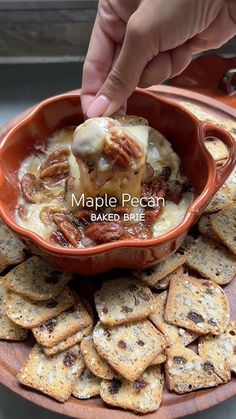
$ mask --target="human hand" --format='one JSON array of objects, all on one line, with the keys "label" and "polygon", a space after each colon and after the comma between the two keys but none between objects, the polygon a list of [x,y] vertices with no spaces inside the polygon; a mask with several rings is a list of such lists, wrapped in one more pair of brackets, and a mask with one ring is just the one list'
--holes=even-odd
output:
[{"label": "human hand", "polygon": [[136,86],[145,87],[160,83],[181,73],[191,61],[193,54],[219,47],[236,34],[236,0],[116,0],[100,0],[97,14],[83,71],[83,76],[81,96],[84,114],[88,117],[110,115],[124,105]]}]

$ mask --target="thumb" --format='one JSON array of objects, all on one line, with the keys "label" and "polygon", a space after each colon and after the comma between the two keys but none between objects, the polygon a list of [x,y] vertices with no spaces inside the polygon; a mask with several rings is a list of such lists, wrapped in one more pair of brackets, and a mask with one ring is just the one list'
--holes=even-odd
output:
[{"label": "thumb", "polygon": [[144,29],[140,29],[137,20],[133,18],[134,14],[128,22],[124,41],[120,53],[104,83],[97,94],[94,100],[90,105],[86,113],[89,118],[96,116],[101,116],[100,112],[101,108],[100,104],[103,99],[107,104],[106,109],[103,113],[104,116],[108,116],[117,111],[126,101],[138,84],[144,69],[147,63],[152,57],[148,57],[147,47],[148,43],[147,38],[147,34]]}]

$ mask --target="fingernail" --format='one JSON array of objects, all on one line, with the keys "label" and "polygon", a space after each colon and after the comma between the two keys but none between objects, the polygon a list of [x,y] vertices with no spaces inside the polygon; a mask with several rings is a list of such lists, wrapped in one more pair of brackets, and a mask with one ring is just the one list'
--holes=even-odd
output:
[{"label": "fingernail", "polygon": [[102,95],[100,96],[99,96],[92,102],[87,110],[86,114],[88,118],[96,117],[101,116],[104,114],[110,104],[110,100],[106,96]]}]

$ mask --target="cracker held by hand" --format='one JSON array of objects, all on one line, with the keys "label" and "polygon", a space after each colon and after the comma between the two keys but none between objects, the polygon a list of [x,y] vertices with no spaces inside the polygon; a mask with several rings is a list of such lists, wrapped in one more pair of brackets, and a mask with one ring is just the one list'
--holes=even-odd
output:
[{"label": "cracker held by hand", "polygon": [[185,275],[181,278],[177,278],[171,280],[168,297],[166,305],[164,317],[167,322],[190,330],[197,333],[202,334],[213,333],[211,334],[217,335],[223,333],[227,328],[229,321],[229,305],[227,297],[221,287],[211,281],[201,280]]},{"label": "cracker held by hand", "polygon": [[222,360],[226,362],[230,369],[236,374],[236,321],[231,321],[228,326],[225,332],[217,337],[209,336],[203,337],[200,339],[198,347],[199,355],[207,357],[220,364]]},{"label": "cracker held by hand", "polygon": [[142,270],[139,270],[134,272],[134,276],[140,279],[146,284],[150,286],[154,286],[160,281],[179,267],[185,263],[186,259],[185,255],[182,255],[178,253],[176,253],[171,256],[165,261],[161,262],[153,267]]},{"label": "cracker held by hand", "polygon": [[220,384],[227,383],[231,377],[229,369],[225,362],[217,363],[204,357],[201,357],[191,350],[180,345],[176,345],[166,350],[167,357],[167,361],[165,365],[167,385],[169,389],[174,391],[179,394],[190,392],[199,389],[217,386]]},{"label": "cracker held by hand", "polygon": [[0,339],[17,341],[21,341],[26,339],[28,332],[26,329],[22,328],[11,321],[5,313],[3,306],[3,301],[7,292],[6,288],[5,287],[5,283],[4,278],[1,278],[0,281]]},{"label": "cracker held by hand", "polygon": [[140,284],[141,283],[133,278],[120,278],[112,280],[108,280],[104,282],[102,288],[95,293],[95,303],[99,318],[103,324],[111,325],[126,323],[132,321],[145,319],[154,309],[153,298],[152,294],[149,288]]},{"label": "cracker held by hand", "polygon": [[6,285],[9,289],[33,300],[45,301],[55,297],[64,289],[66,285],[72,278],[72,274],[59,271],[54,267],[46,262],[38,256],[33,256],[28,259],[10,271],[5,277]]},{"label": "cracker held by hand", "polygon": [[56,345],[68,337],[90,325],[93,321],[79,297],[75,293],[75,302],[73,306],[64,311],[56,317],[35,328],[31,329],[38,343],[42,345],[47,347],[51,347]]},{"label": "cracker held by hand", "polygon": [[96,396],[100,394],[100,387],[101,379],[95,376],[86,368],[85,368],[81,375],[77,378],[72,392],[72,395],[79,399],[88,399],[92,397]]},{"label": "cracker held by hand", "polygon": [[156,309],[154,313],[149,316],[149,318],[155,325],[164,335],[166,339],[169,347],[176,344],[181,344],[185,346],[189,344],[197,338],[197,336],[194,332],[188,331],[182,328],[177,327],[176,325],[170,324],[165,321],[164,316],[165,309],[168,293],[169,292],[165,291],[160,294],[155,295],[155,307]]},{"label": "cracker held by hand", "polygon": [[53,357],[49,358],[45,355],[41,347],[36,344],[32,350],[22,369],[17,375],[17,380],[24,385],[40,391],[61,402],[65,402],[70,397],[77,378],[82,372],[84,368],[83,360],[78,345],[75,346],[69,350]]},{"label": "cracker held by hand", "polygon": [[[234,204],[224,209],[212,217],[212,228],[215,234],[228,249],[232,253],[236,256],[236,204]],[[235,272],[236,274],[236,267]],[[235,264],[236,266],[236,261]]]},{"label": "cracker held by hand", "polygon": [[8,267],[22,262],[25,258],[25,253],[23,244],[19,241],[15,235],[6,227],[4,223],[0,219],[0,272],[2,272]]},{"label": "cracker held by hand", "polygon": [[85,337],[81,342],[81,352],[86,366],[90,371],[92,374],[98,377],[105,379],[112,379],[116,374],[109,365],[98,353],[96,349],[94,344],[92,335]]},{"label": "cracker held by hand", "polygon": [[100,394],[105,403],[109,405],[131,410],[138,413],[143,413],[143,414],[155,411],[159,408],[162,398],[164,383],[164,377],[159,366],[151,366],[138,378],[133,382],[120,378],[114,378],[112,381],[102,380]]},{"label": "cracker held by hand", "polygon": [[187,255],[187,260],[186,264],[192,269],[198,272],[203,276],[211,280],[220,285],[228,284],[233,278],[236,273],[236,260],[235,256],[230,253],[225,247],[206,237],[200,236],[196,241],[194,246],[192,246]]},{"label": "cracker held by hand", "polygon": [[55,317],[65,310],[72,306],[74,302],[74,297],[72,293],[67,287],[61,294],[53,299],[46,301],[33,301],[25,297],[11,291],[8,291],[4,299],[4,309],[8,317],[13,321],[20,326],[31,329],[38,326]]},{"label": "cracker held by hand", "polygon": [[116,372],[128,380],[133,381],[137,379],[156,357],[156,356],[162,352],[166,345],[164,336],[147,320],[143,320],[138,322],[110,327],[98,322],[94,330],[93,335],[94,343],[97,350],[101,357],[105,358],[106,360]]}]

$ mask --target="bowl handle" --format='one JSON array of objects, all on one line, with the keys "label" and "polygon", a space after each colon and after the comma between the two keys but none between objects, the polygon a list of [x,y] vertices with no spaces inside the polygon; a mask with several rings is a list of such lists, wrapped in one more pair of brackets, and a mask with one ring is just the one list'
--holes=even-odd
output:
[{"label": "bowl handle", "polygon": [[225,181],[226,181],[236,164],[236,140],[232,136],[232,135],[223,129],[212,124],[206,121],[203,125],[203,132],[204,138],[209,137],[214,137],[221,140],[227,147],[229,152],[229,156],[226,162],[220,167],[216,167],[217,171],[215,189],[215,194]]}]

